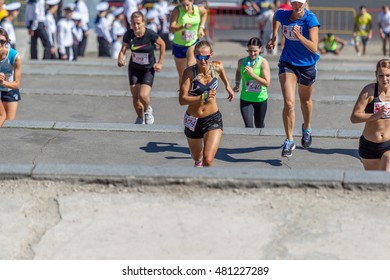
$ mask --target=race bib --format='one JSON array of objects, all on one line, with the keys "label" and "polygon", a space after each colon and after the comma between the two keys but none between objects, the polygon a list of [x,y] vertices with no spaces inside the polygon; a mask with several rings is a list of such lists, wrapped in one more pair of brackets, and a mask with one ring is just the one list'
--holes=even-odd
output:
[{"label": "race bib", "polygon": [[[293,31],[293,26],[283,26],[283,34],[287,39],[295,41],[298,41],[298,39],[295,35]],[[302,28],[300,25],[300,32],[302,35]]]},{"label": "race bib", "polygon": [[360,28],[359,26],[360,31],[366,31],[366,25],[360,25]]},{"label": "race bib", "polygon": [[260,85],[257,81],[253,80],[251,80],[246,82],[246,91],[249,92],[256,92],[256,93],[260,92],[261,88],[261,83]]},{"label": "race bib", "polygon": [[147,65],[149,64],[149,60],[148,53],[142,53],[132,52],[132,61],[135,63],[142,65]]},{"label": "race bib", "polygon": [[198,31],[195,30],[183,30],[181,34],[182,36],[182,40],[189,42],[190,41],[194,40],[196,36],[196,32]]},{"label": "race bib", "polygon": [[380,110],[382,106],[387,106],[389,109],[386,115],[381,118],[390,118],[390,102],[375,102],[374,105],[374,113],[376,113]]},{"label": "race bib", "polygon": [[196,123],[197,125],[198,118],[190,116],[191,115],[185,114],[184,119],[184,123],[185,127],[186,127],[192,131],[195,131]]}]

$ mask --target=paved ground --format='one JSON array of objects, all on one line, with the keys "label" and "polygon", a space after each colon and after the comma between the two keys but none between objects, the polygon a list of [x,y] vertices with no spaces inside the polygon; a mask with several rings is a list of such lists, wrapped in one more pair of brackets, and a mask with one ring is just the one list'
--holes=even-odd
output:
[{"label": "paved ground", "polygon": [[[323,56],[318,64],[319,75],[314,96],[314,140],[312,148],[305,150],[298,148],[290,160],[280,157],[280,146],[283,140],[281,117],[282,99],[276,75],[277,58],[268,56],[273,74],[265,129],[244,129],[238,106],[238,97],[232,104],[226,101],[224,91],[220,91],[218,103],[224,118],[224,135],[213,169],[193,169],[181,122],[185,108],[178,105],[176,73],[171,55],[167,54],[163,71],[157,75],[152,95],[156,124],[149,126],[133,125],[135,115],[132,108],[125,69],[119,69],[114,59],[97,59],[93,36],[90,40],[88,55],[76,62],[29,61],[23,29],[18,35],[18,47],[23,57],[22,98],[17,120],[6,123],[0,134],[0,248],[0,259],[383,259],[389,257],[389,219],[386,214],[390,207],[388,191],[390,175],[382,172],[364,172],[357,155],[357,145],[363,125],[352,125],[348,118],[360,89],[374,79],[375,64],[381,57],[378,42],[371,44],[368,57],[357,57],[352,46],[347,46],[340,57]],[[245,47],[241,41],[222,40],[214,42],[216,59],[222,59],[232,82],[237,59],[245,54]],[[301,115],[297,106],[296,139],[299,144]]]}]

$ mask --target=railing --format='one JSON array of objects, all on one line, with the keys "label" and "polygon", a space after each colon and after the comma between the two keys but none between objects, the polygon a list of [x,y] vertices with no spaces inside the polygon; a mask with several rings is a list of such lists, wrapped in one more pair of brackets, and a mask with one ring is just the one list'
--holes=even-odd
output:
[{"label": "railing", "polygon": [[[215,30],[239,30],[258,29],[257,17],[245,15],[242,8],[234,8],[221,7],[217,8],[210,9],[209,20],[209,35],[211,40],[213,40]],[[310,6],[310,10],[315,13],[321,25],[319,32],[322,34],[330,33],[337,34],[352,34],[353,31],[354,19],[356,12],[354,8],[333,7],[320,7]],[[376,18],[373,14],[373,21],[374,23]]]}]

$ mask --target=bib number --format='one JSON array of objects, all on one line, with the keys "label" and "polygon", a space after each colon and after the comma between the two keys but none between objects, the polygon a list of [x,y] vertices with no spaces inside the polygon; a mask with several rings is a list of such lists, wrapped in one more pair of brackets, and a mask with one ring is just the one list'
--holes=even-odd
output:
[{"label": "bib number", "polygon": [[148,53],[140,53],[132,52],[132,61],[135,63],[142,65],[147,65],[149,64],[149,60]]},{"label": "bib number", "polygon": [[194,40],[196,35],[196,30],[183,30],[181,34],[182,36],[182,40],[186,41],[187,42]]},{"label": "bib number", "polygon": [[257,81],[251,80],[246,82],[246,91],[249,92],[256,92],[256,93],[260,92],[261,88],[261,86]]},{"label": "bib number", "polygon": [[[293,26],[283,26],[283,35],[288,39],[294,41],[298,41],[298,39],[295,35],[293,31]],[[300,25],[300,32],[302,35],[302,28]]]},{"label": "bib number", "polygon": [[381,118],[390,118],[390,102],[375,102],[374,105],[374,113],[377,113],[383,106],[387,106],[388,110],[386,115]]},{"label": "bib number", "polygon": [[184,123],[185,127],[186,127],[192,131],[195,131],[196,123],[197,125],[198,118],[190,116],[191,115],[185,114],[184,119]]}]

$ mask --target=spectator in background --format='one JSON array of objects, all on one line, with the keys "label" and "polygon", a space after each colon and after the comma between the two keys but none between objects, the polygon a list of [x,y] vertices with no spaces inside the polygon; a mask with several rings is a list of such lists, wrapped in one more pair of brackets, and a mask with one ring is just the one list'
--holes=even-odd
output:
[{"label": "spectator in background", "polygon": [[159,15],[156,9],[152,8],[147,11],[146,16],[147,23],[146,28],[150,29],[157,33],[160,33],[161,27],[158,15]]},{"label": "spectator in background", "polygon": [[[372,18],[370,14],[367,12],[366,6],[362,5],[359,10],[359,14],[355,16],[354,23],[354,30],[353,34],[355,49],[358,56],[365,55],[367,50],[367,43],[372,37]],[[362,43],[362,51],[361,53],[360,46]]]},{"label": "spectator in background", "polygon": [[129,29],[131,28],[131,15],[135,12],[141,9],[142,0],[124,0],[124,5],[123,3],[125,18],[126,16],[126,24],[127,24],[126,28]]},{"label": "spectator in background", "polygon": [[390,13],[389,6],[385,4],[382,8],[382,12],[378,15],[378,25],[379,29],[380,37],[382,41],[382,45],[383,55],[386,56],[387,54],[387,40],[389,43],[389,56],[390,54]]},{"label": "spectator in background", "polygon": [[46,16],[46,29],[50,43],[51,47],[50,54],[51,52],[51,59],[56,59],[56,48],[55,44],[57,31],[57,24],[55,18],[57,11],[59,6],[58,5],[60,2],[60,0],[46,0],[46,2],[47,6],[45,18]]},{"label": "spectator in background", "polygon": [[75,12],[79,12],[81,15],[81,27],[83,31],[83,36],[81,41],[79,44],[78,52],[78,56],[84,56],[85,54],[85,50],[87,45],[87,41],[89,29],[89,19],[90,21],[88,8],[85,3],[84,0],[76,0],[75,3]]},{"label": "spectator in background", "polygon": [[13,2],[5,6],[5,10],[6,9],[8,13],[6,17],[3,18],[0,23],[3,28],[5,29],[8,34],[10,41],[11,48],[16,49],[15,47],[16,41],[16,36],[14,27],[12,21],[18,16],[21,5],[21,3],[19,2]]},{"label": "spectator in background", "polygon": [[117,59],[122,47],[123,39],[123,37],[125,33],[127,30],[124,26],[116,28],[113,31],[113,36],[114,40],[112,46],[112,57],[113,59]]},{"label": "spectator in background", "polygon": [[113,17],[114,15],[114,20],[111,27],[111,31],[110,31],[113,38],[113,41],[115,41],[115,37],[114,33],[118,30],[120,30],[123,28],[124,18],[125,17],[123,11],[124,13],[124,8],[122,7],[117,7],[112,13]]},{"label": "spectator in background", "polygon": [[109,6],[108,2],[102,2],[98,4],[97,3],[96,9],[98,13],[95,22],[95,30],[97,35],[98,45],[98,56],[101,57],[111,57],[111,50],[112,38],[110,32],[110,26],[109,26],[107,21],[106,16],[108,12]]},{"label": "spectator in background", "polygon": [[57,24],[57,45],[58,55],[59,59],[64,60],[74,60],[73,45],[73,33],[72,31],[74,27],[74,22],[72,19],[72,15],[75,7],[74,3],[69,3],[64,6],[63,11],[64,13],[63,18],[60,19]]},{"label": "spectator in background", "polygon": [[72,29],[73,39],[73,44],[72,48],[73,52],[73,60],[76,61],[79,53],[80,45],[82,43],[83,37],[82,21],[82,17],[81,13],[74,11],[72,15],[72,20],[74,21],[74,25]]},{"label": "spectator in background", "polygon": [[[268,9],[262,13],[258,16],[258,20],[260,32],[260,38],[262,42],[264,45],[272,38],[273,18],[275,12],[274,8],[274,4],[270,3],[268,4]],[[267,49],[267,54],[277,55],[278,49],[277,47],[273,49]],[[278,38],[279,38],[278,34],[276,39],[275,44],[278,44]]]},{"label": "spectator in background", "polygon": [[40,39],[44,48],[43,59],[51,59],[51,46],[48,35],[46,29],[45,23],[46,19],[45,14],[45,0],[28,0],[26,4],[25,17],[25,25],[28,29],[28,33],[31,37],[30,45],[30,49],[31,59],[38,59],[38,38]]},{"label": "spectator in background", "polygon": [[7,15],[7,11],[4,7],[4,0],[0,0],[0,21]]},{"label": "spectator in background", "polygon": [[292,6],[290,2],[290,0],[284,0],[282,4],[281,3],[279,8],[285,10],[292,10]]},{"label": "spectator in background", "polygon": [[327,53],[332,53],[336,55],[339,55],[341,51],[344,47],[345,45],[345,41],[341,39],[342,38],[336,36],[331,33],[329,33],[323,37],[319,40],[319,43],[323,43],[323,47],[319,47],[319,52],[323,55]]}]

